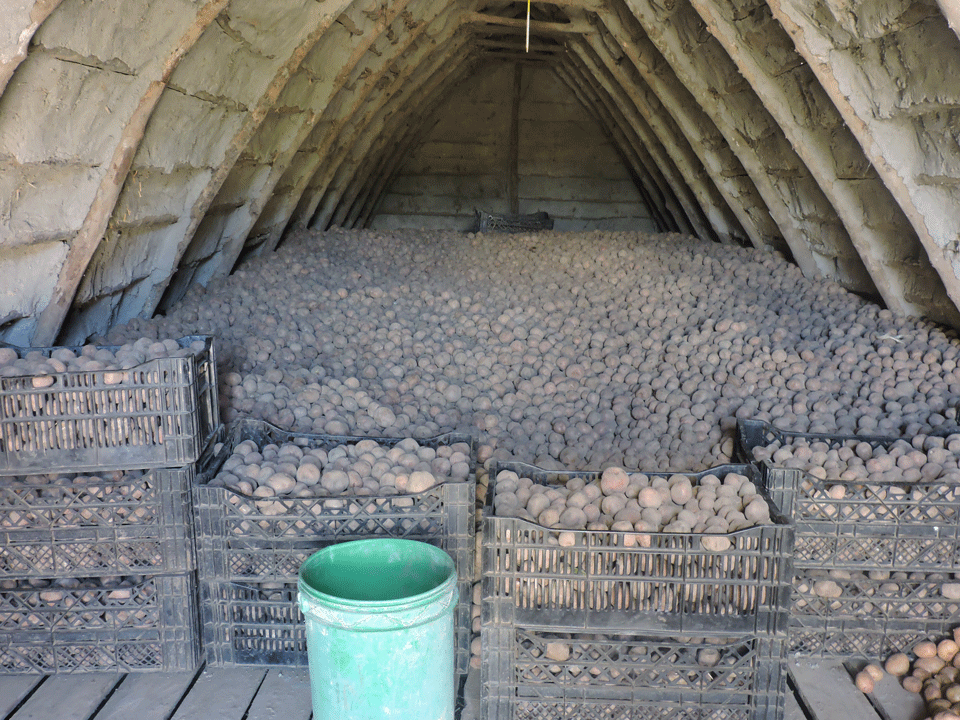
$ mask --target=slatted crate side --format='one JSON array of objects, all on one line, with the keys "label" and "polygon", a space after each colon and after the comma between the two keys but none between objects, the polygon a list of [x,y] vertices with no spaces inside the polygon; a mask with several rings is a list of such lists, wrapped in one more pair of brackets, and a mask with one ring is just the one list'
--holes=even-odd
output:
[{"label": "slatted crate side", "polygon": [[311,553],[334,543],[373,537],[390,537],[420,540],[438,546],[452,556],[460,578],[473,580],[475,548],[475,483],[467,482],[446,482],[419,494],[383,497],[287,498],[270,501],[285,510],[280,514],[267,516],[257,515],[256,500],[226,488],[196,486],[194,492],[197,523],[197,550],[202,576],[211,578],[295,577],[300,562]]},{"label": "slatted crate side", "polygon": [[[884,483],[825,481],[797,469],[774,468],[768,465],[763,471],[772,496],[793,508],[796,533],[796,564],[811,567],[850,569],[953,571],[960,568],[960,487],[940,481],[896,484]],[[843,497],[836,497],[835,486],[843,488]]]},{"label": "slatted crate side", "polygon": [[[718,536],[693,533],[637,533],[551,529],[523,519],[495,516],[494,504],[497,472],[506,469],[544,484],[565,484],[570,477],[595,478],[599,473],[551,472],[520,463],[494,464],[485,507],[482,549],[482,582],[484,603],[510,597],[510,605],[491,604],[485,613],[510,613],[502,622],[566,627],[572,630],[619,629],[627,631],[641,625],[679,631],[784,632],[787,627],[792,573],[793,530],[790,522],[771,505],[773,523]],[[759,480],[757,468],[749,466],[721,466],[693,476],[737,472]],[[707,538],[727,537],[731,548],[720,552],[705,549],[703,541]]]},{"label": "slatted crate side", "polygon": [[[220,424],[214,343],[209,336],[188,336],[177,341],[183,347],[202,340],[205,349],[190,356],[155,359],[126,370],[69,372],[47,376],[52,384],[36,388],[31,377],[0,377],[0,475],[13,475],[112,468],[127,469],[181,467],[195,462]],[[14,348],[20,354],[36,350],[48,356],[57,348]]]},{"label": "slatted crate side", "polygon": [[195,473],[192,465],[181,468],[148,470],[142,474],[130,474],[114,481],[109,470],[96,480],[82,475],[56,483],[27,482],[19,478],[0,478],[0,578],[63,578],[188,572],[196,568],[191,492]]},{"label": "slatted crate side", "polygon": [[201,650],[196,578],[194,572],[174,575],[147,576],[132,586],[84,582],[77,588],[37,588],[24,585],[14,589],[0,590],[0,671],[7,673],[39,673],[177,671],[191,671],[199,665]]},{"label": "slatted crate side", "polygon": [[[858,657],[877,661],[895,652],[909,652],[919,639],[943,635],[960,622],[960,600],[947,597],[943,594],[944,580],[940,576],[922,577],[923,573],[898,573],[883,579],[874,579],[864,576],[842,579],[830,577],[820,570],[798,569],[795,580],[790,625],[791,650],[797,654],[827,657]],[[828,587],[817,588],[816,582],[831,583]]]},{"label": "slatted crate side", "polygon": [[794,615],[791,619],[789,633],[789,654],[799,657],[830,658],[845,660],[860,660],[876,663],[882,662],[895,653],[910,653],[919,642],[950,635],[957,624],[957,617],[950,620],[907,621],[894,625],[877,626],[858,618],[847,618],[837,617],[825,618]]},{"label": "slatted crate side", "polygon": [[571,633],[514,626],[492,626],[485,623],[482,627],[481,696],[484,716],[490,720],[513,720],[531,717],[628,718],[681,717],[733,718],[774,720],[782,717],[786,692],[785,637],[711,635],[689,638],[650,632],[625,633]]},{"label": "slatted crate side", "polygon": [[[297,582],[217,581],[201,581],[202,627],[207,663],[217,666],[271,665],[284,666],[307,666],[305,621],[297,603]],[[458,674],[465,675],[470,661],[471,621],[471,584],[460,581],[458,585],[459,598],[454,610],[455,642],[455,669]]]}]

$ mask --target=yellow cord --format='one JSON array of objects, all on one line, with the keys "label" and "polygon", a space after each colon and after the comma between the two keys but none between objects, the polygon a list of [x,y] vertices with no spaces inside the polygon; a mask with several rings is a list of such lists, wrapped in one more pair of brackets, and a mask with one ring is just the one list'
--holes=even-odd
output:
[{"label": "yellow cord", "polygon": [[530,20],[531,0],[528,0],[527,4],[526,43],[526,52],[529,53],[530,35]]}]

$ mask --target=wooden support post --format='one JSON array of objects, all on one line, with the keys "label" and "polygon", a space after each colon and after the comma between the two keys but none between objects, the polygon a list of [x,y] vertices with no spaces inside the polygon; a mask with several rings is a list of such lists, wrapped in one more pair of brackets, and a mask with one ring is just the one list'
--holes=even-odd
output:
[{"label": "wooden support post", "polygon": [[508,161],[507,195],[509,202],[510,213],[519,214],[519,123],[522,77],[522,64],[518,62],[514,66],[514,78],[512,92],[512,99]]}]

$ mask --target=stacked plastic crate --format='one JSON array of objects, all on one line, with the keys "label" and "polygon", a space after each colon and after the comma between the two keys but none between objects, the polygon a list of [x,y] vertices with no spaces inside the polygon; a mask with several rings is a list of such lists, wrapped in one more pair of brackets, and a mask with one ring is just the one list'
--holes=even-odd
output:
[{"label": "stacked plastic crate", "polygon": [[[198,458],[219,427],[214,343],[210,337],[187,337],[177,343],[191,352],[175,357],[160,357],[126,369],[59,372],[41,376],[8,375],[0,381],[0,673],[56,673],[94,671],[166,671],[194,669],[201,658],[191,490]],[[6,347],[21,356],[49,357],[56,348],[24,349]]]},{"label": "stacked plastic crate", "polygon": [[[785,651],[793,534],[790,522],[772,507],[772,523],[728,533],[729,548],[717,551],[704,534],[661,532],[640,533],[552,529],[520,518],[495,516],[496,476],[504,469],[547,486],[565,485],[572,476],[595,481],[600,473],[546,471],[520,463],[493,464],[483,523],[481,637],[481,701],[484,720],[574,717],[579,719],[697,717],[775,720],[782,717],[786,690]],[[761,482],[755,466],[722,466],[708,471],[721,478],[734,471]],[[695,484],[707,473],[690,475]]]},{"label": "stacked plastic crate", "polygon": [[[937,479],[848,481],[817,477],[798,469],[784,469],[767,460],[761,465],[772,496],[796,522],[795,574],[790,621],[790,652],[801,656],[859,658],[877,662],[896,652],[909,651],[921,640],[948,634],[960,619],[960,599],[945,594],[960,566],[960,488],[954,482]],[[874,448],[890,448],[895,438],[793,433],[781,431],[761,421],[742,420],[739,425],[739,443],[743,457],[751,457],[756,446],[822,443],[823,447],[838,448],[847,443],[867,442]]]},{"label": "stacked plastic crate", "polygon": [[458,572],[459,603],[455,609],[457,674],[465,675],[469,658],[470,606],[475,557],[475,439],[454,432],[416,442],[422,448],[454,450],[469,459],[469,475],[459,481],[438,476],[438,484],[420,492],[389,494],[361,494],[350,488],[335,494],[263,496],[215,482],[227,459],[241,443],[253,442],[259,450],[293,444],[304,451],[317,450],[343,452],[364,442],[392,448],[406,439],[319,435],[284,431],[260,420],[244,419],[232,425],[221,453],[205,469],[195,490],[204,638],[207,663],[220,666],[249,665],[305,666],[307,662],[304,620],[297,605],[297,581],[300,564],[315,551],[334,543],[380,536],[410,538],[439,546],[452,556]]}]

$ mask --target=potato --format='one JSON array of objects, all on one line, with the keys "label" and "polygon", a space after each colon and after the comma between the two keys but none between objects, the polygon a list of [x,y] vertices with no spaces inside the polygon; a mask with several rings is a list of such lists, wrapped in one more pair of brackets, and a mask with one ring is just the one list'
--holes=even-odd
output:
[{"label": "potato", "polygon": [[720,535],[706,535],[701,538],[701,544],[704,549],[710,552],[723,552],[730,549],[732,545],[731,540],[727,537]]},{"label": "potato", "polygon": [[908,656],[902,653],[895,653],[886,660],[884,667],[888,673],[896,677],[900,677],[906,675],[910,669],[910,661]]},{"label": "potato", "polygon": [[690,501],[693,497],[693,487],[688,477],[681,475],[674,475],[669,478],[670,495],[673,502],[679,505],[683,505]]},{"label": "potato", "polygon": [[950,662],[957,654],[958,650],[960,647],[956,641],[952,639],[944,639],[937,644],[937,656],[945,662]]},{"label": "potato", "polygon": [[610,495],[616,493],[624,493],[630,484],[629,476],[621,467],[609,467],[601,474],[600,487],[602,492],[606,495]]},{"label": "potato", "polygon": [[407,486],[407,492],[412,493],[420,493],[429,489],[435,485],[437,480],[430,472],[422,471],[415,471],[410,474]]},{"label": "potato", "polygon": [[332,494],[337,494],[346,491],[350,484],[350,479],[347,473],[340,470],[324,470],[320,480],[320,483],[323,488]]},{"label": "potato", "polygon": [[556,662],[566,662],[570,657],[571,649],[569,644],[555,641],[547,643],[544,649],[544,656],[547,658]]},{"label": "potato", "polygon": [[[587,517],[582,509],[574,507],[568,507],[559,517],[559,525],[568,529],[581,529],[585,527],[587,522]],[[632,530],[632,523],[630,528]]]},{"label": "potato", "polygon": [[931,641],[923,641],[914,646],[913,653],[919,658],[931,658],[937,656],[937,644]]},{"label": "potato", "polygon": [[872,694],[874,690],[875,678],[869,673],[864,670],[858,673],[855,678],[855,684],[860,691],[866,694]]},{"label": "potato", "polygon": [[922,691],[923,685],[923,681],[920,679],[912,675],[904,675],[901,683],[903,688],[909,692],[918,694]]},{"label": "potato", "polygon": [[285,494],[291,492],[296,485],[297,481],[292,477],[284,473],[274,473],[266,480],[266,484],[277,494]]},{"label": "potato", "polygon": [[662,505],[663,501],[662,495],[654,488],[644,488],[639,492],[637,499],[641,507],[648,508],[658,508]]}]

